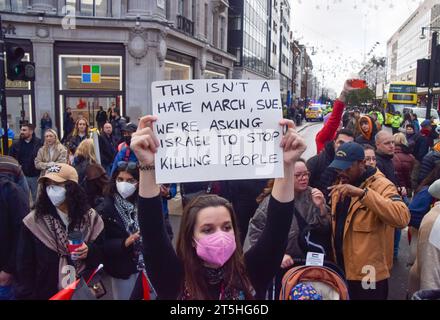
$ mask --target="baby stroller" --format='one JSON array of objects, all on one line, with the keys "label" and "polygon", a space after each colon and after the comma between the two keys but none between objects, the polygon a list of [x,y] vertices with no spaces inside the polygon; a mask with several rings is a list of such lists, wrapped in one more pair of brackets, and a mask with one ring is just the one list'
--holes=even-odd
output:
[{"label": "baby stroller", "polygon": [[329,262],[325,262],[323,266],[309,266],[305,265],[305,260],[300,260],[295,262],[295,266],[286,272],[283,278],[281,290],[279,298],[281,300],[349,300],[348,287],[345,278],[344,272],[337,266]]}]

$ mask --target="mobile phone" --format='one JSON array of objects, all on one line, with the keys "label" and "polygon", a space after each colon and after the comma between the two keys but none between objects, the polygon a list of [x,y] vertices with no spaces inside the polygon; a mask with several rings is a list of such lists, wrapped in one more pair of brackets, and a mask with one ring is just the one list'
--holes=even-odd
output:
[{"label": "mobile phone", "polygon": [[354,79],[352,80],[351,81],[351,86],[354,88],[359,89],[363,89],[367,87],[366,81],[361,79]]}]

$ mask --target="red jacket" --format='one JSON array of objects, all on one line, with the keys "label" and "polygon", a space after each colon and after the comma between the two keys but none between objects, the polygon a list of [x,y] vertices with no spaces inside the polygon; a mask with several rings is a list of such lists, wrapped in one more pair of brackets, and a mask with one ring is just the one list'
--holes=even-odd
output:
[{"label": "red jacket", "polygon": [[343,114],[345,108],[345,104],[340,100],[336,100],[333,107],[333,111],[327,122],[318,134],[317,134],[315,139],[317,147],[317,153],[319,154],[325,147],[326,143],[332,141],[336,138],[336,134],[340,125]]}]

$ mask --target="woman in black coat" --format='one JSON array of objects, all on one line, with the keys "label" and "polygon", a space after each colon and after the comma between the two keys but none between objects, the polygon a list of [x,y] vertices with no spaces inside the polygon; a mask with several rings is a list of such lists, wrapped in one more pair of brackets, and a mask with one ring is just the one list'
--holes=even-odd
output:
[{"label": "woman in black coat", "polygon": [[[56,164],[46,170],[46,175],[39,179],[40,191],[34,209],[23,220],[17,248],[17,278],[16,299],[48,300],[59,291],[67,287],[80,277],[86,278],[102,261],[101,246],[104,241],[104,223],[100,217],[88,204],[86,195],[78,184],[78,176],[74,168],[66,164]],[[73,232],[79,232],[82,236],[83,244],[73,251],[68,250],[68,237]]]},{"label": "woman in black coat", "polygon": [[104,255],[104,269],[111,278],[113,296],[115,300],[128,300],[139,277],[139,272],[145,269],[142,253],[141,255],[142,245],[141,238],[139,234],[139,226],[137,216],[137,206],[139,173],[135,162],[120,162],[116,170],[113,175],[106,191],[104,200],[97,208],[98,213],[100,214],[104,222],[106,233],[106,241],[103,247]]},{"label": "woman in black coat", "polygon": [[140,163],[139,198],[138,202],[140,231],[144,240],[144,253],[149,274],[159,299],[204,300],[228,300],[263,299],[268,285],[275,275],[281,263],[285,250],[294,207],[294,196],[293,165],[300,157],[306,148],[304,141],[294,132],[294,122],[287,120],[279,121],[281,126],[287,125],[288,129],[280,145],[284,151],[283,157],[285,178],[275,180],[274,187],[269,202],[267,224],[258,243],[245,253],[242,251],[236,219],[232,206],[227,200],[214,195],[203,195],[194,200],[185,208],[175,251],[165,229],[160,196],[160,187],[156,182],[154,168],[154,154],[159,147],[159,143],[153,131],[152,124],[157,118],[152,115],[141,118],[137,132],[133,134],[131,147]]}]

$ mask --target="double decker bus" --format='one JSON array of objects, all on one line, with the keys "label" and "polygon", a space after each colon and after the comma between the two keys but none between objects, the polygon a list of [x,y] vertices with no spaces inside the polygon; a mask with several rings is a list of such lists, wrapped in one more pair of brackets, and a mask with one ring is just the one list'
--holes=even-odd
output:
[{"label": "double decker bus", "polygon": [[390,125],[391,123],[391,118],[394,112],[399,111],[402,115],[405,108],[415,108],[417,105],[417,88],[416,83],[412,82],[391,82],[389,87],[387,99],[387,103],[385,107],[385,118],[386,116],[385,124]]}]

